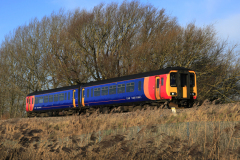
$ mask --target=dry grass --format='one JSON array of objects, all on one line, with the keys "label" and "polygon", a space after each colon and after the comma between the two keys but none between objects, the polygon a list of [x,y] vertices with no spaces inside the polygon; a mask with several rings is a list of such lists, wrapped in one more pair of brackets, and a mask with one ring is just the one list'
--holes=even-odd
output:
[{"label": "dry grass", "polygon": [[[128,113],[122,113],[100,114],[97,112],[91,115],[85,115],[66,117],[36,118],[31,118],[0,120],[0,151],[1,159],[238,159],[240,156],[240,124],[235,124],[231,121],[240,121],[240,104],[236,104],[214,105],[205,105],[189,109],[183,109],[177,110],[177,114],[175,117],[171,112],[171,110],[157,109],[141,111],[137,111]],[[189,123],[180,123],[182,122],[191,122]]]}]

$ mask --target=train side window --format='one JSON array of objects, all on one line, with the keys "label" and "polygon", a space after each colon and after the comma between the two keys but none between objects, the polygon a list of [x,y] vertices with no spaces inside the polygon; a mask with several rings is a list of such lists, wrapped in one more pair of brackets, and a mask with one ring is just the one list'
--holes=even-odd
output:
[{"label": "train side window", "polygon": [[110,95],[115,94],[116,94],[116,85],[113,85],[109,87],[109,93]]},{"label": "train side window", "polygon": [[87,89],[87,99],[89,96],[89,89]]},{"label": "train side window", "polygon": [[53,102],[53,95],[49,95],[49,102]]},{"label": "train side window", "polygon": [[58,100],[58,94],[55,94],[54,97],[54,102],[57,102]]},{"label": "train side window", "polygon": [[108,95],[108,86],[104,87],[102,87],[102,95]]},{"label": "train side window", "polygon": [[43,103],[43,97],[39,97],[39,103]]},{"label": "train side window", "polygon": [[165,85],[164,84],[164,78],[161,78],[161,86]]},{"label": "train side window", "polygon": [[93,89],[91,89],[91,97],[93,97]]},{"label": "train side window", "polygon": [[126,92],[134,92],[134,87],[135,83],[133,82],[129,83],[127,83],[126,86]]},{"label": "train side window", "polygon": [[194,87],[195,85],[195,81],[194,74],[192,73],[190,73],[190,87]]},{"label": "train side window", "polygon": [[68,92],[68,100],[70,100],[70,92]]},{"label": "train side window", "polygon": [[67,100],[67,93],[65,93],[65,100]]},{"label": "train side window", "polygon": [[35,100],[35,104],[38,104],[38,99],[40,98],[36,97]]},{"label": "train side window", "polygon": [[170,73],[170,86],[172,87],[176,87],[176,73]]},{"label": "train side window", "polygon": [[141,91],[141,81],[139,81],[138,84],[138,91]]},{"label": "train side window", "polygon": [[44,96],[44,103],[48,103],[48,96]]},{"label": "train side window", "polygon": [[119,84],[118,87],[118,93],[124,93],[125,91],[125,84]]},{"label": "train side window", "polygon": [[100,96],[100,88],[95,88],[94,91],[94,96]]},{"label": "train side window", "polygon": [[63,101],[64,99],[64,93],[60,93],[62,94],[59,94],[59,101]]}]

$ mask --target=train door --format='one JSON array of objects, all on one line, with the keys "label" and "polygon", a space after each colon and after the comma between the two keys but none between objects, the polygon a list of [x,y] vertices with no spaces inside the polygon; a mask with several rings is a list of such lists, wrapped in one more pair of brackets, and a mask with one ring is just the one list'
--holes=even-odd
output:
[{"label": "train door", "polygon": [[73,107],[76,108],[76,99],[75,101],[76,94],[76,90],[73,90]]},{"label": "train door", "polygon": [[86,89],[82,88],[82,106],[85,106],[84,102],[85,94],[85,90]]},{"label": "train door", "polygon": [[178,84],[177,82],[178,97],[180,98],[184,98],[189,99],[190,97],[190,73],[189,75],[188,71],[178,71],[181,72],[177,74],[179,75],[177,80]]},{"label": "train door", "polygon": [[30,96],[28,102],[29,102],[28,105],[29,103],[28,108],[29,106],[28,111],[33,111],[34,104],[35,98],[34,96]]},{"label": "train door", "polygon": [[187,74],[181,74],[181,81],[182,95],[183,98],[187,98]]},{"label": "train door", "polygon": [[156,77],[155,82],[155,94],[156,100],[159,100],[160,98],[160,77]]}]

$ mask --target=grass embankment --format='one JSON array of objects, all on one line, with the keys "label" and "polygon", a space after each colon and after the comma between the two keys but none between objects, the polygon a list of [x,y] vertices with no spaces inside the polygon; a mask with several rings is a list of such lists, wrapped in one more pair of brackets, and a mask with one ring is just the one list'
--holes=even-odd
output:
[{"label": "grass embankment", "polygon": [[1,159],[236,159],[240,157],[240,123],[233,123],[232,121],[240,121],[240,104],[226,104],[224,105],[206,105],[189,109],[185,109],[177,110],[177,114],[175,117],[171,112],[171,110],[159,109],[140,111],[139,110],[129,113],[124,113],[98,114],[98,112],[91,115],[86,115],[66,117],[38,118],[12,119],[0,121],[0,151]]}]

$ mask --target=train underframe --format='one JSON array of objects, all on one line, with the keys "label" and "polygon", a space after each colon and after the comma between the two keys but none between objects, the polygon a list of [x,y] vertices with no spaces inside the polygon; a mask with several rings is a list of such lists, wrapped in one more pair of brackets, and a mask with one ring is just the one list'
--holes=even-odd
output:
[{"label": "train underframe", "polygon": [[84,107],[70,108],[72,109],[66,108],[68,109],[56,109],[52,110],[40,111],[27,112],[27,116],[30,117],[46,117],[59,116],[63,116],[86,113],[92,113],[96,111],[98,109],[100,113],[119,112],[129,112],[137,110],[147,109],[148,107],[153,108],[172,109],[170,108],[175,107],[177,109],[190,108],[193,106],[194,100],[192,99],[174,99],[174,97],[171,101],[169,100],[163,100],[151,101],[135,103],[129,103],[110,105],[100,106]]}]

